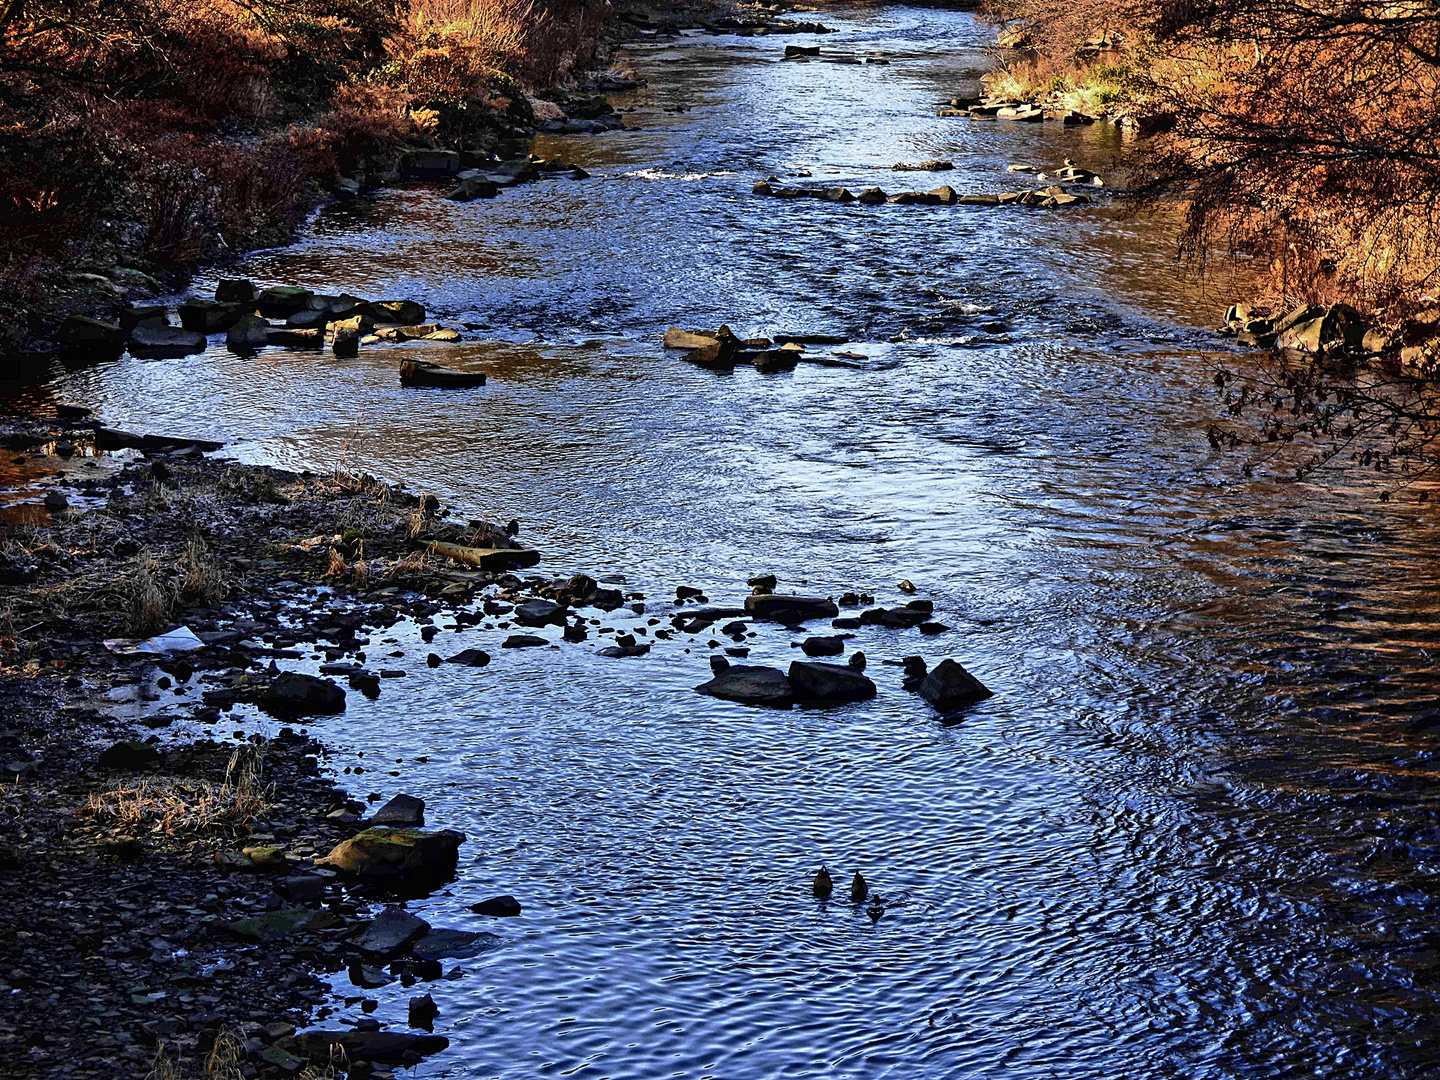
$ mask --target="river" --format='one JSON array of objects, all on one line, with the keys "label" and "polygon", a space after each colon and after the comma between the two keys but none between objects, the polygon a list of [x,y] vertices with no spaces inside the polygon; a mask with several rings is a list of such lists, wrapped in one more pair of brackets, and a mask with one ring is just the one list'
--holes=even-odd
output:
[{"label": "river", "polygon": [[[1215,406],[1212,327],[1227,297],[1177,278],[1172,233],[1107,209],[864,207],[752,197],[754,180],[809,169],[812,183],[1006,191],[1012,161],[1055,167],[1066,157],[1111,176],[1124,152],[1118,130],[937,119],[936,104],[973,88],[990,34],[965,12],[887,7],[823,12],[838,32],[818,39],[708,37],[636,45],[629,58],[650,86],[616,100],[635,131],[536,142],[592,172],[457,205],[420,186],[323,212],[294,247],[252,254],[226,276],[421,300],[439,320],[473,328],[436,357],[486,369],[486,389],[452,394],[401,390],[394,349],[367,348],[352,362],[272,350],[247,360],[219,349],[181,361],[119,361],[66,374],[58,390],[116,426],[225,440],[241,459],[323,470],[344,464],[434,492],[466,514],[519,521],[548,573],[620,574],[663,617],[678,583],[734,604],[757,572],[805,594],[867,589],[892,604],[909,578],[952,630],[936,638],[866,627],[857,638],[881,691],[874,701],[828,711],[765,712],[697,696],[711,649],[681,636],[639,659],[602,660],[589,645],[501,652],[489,669],[426,669],[414,626],[393,634],[410,675],[314,729],[337,748],[334,767],[402,758],[401,779],[370,773],[375,792],[424,794],[430,820],[468,833],[457,882],[411,907],[433,923],[498,932],[503,947],[454,966],[456,978],[372,992],[381,1022],[403,1028],[408,996],[429,989],[453,1047],[419,1071],[443,1077],[932,1078],[1414,1077],[1440,1069],[1440,942],[1432,877],[1440,864],[1433,744],[1403,731],[1436,693],[1434,513],[1343,479],[1320,486],[1245,479],[1202,435]],[[804,366],[784,375],[700,371],[659,349],[663,329],[725,323],[744,333],[845,333],[861,369]],[[955,656],[996,693],[945,727],[882,659]],[[843,883],[858,868],[887,903],[883,918],[809,893],[821,862]],[[778,62],[789,41],[884,55],[889,65]],[[752,660],[785,665],[797,654],[778,627],[751,638]],[[481,920],[468,905],[503,891],[525,905],[518,919]],[[951,158],[945,175],[891,173],[890,164]],[[442,640],[493,648],[504,631],[474,628]],[[622,610],[606,626],[646,625]]]}]

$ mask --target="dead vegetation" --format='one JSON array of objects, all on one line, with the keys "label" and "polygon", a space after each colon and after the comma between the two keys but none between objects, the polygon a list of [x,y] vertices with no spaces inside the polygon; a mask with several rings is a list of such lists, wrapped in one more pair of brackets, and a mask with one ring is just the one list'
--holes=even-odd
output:
[{"label": "dead vegetation", "polygon": [[[1127,106],[1146,116],[1155,134],[1139,145],[1149,195],[1181,200],[1186,209],[1184,250],[1199,261],[1216,248],[1258,255],[1267,266],[1276,303],[1343,301],[1399,319],[1435,303],[1440,276],[1440,132],[1433,121],[1440,108],[1440,9],[1432,4],[1214,0],[1176,4],[1145,0],[1056,4],[1051,0],[989,0],[985,10],[1023,45],[1004,57],[1009,77],[1033,90],[1110,75]],[[1099,38],[1121,45],[1100,55],[1086,48]]]},{"label": "dead vegetation", "polygon": [[[494,147],[531,113],[521,87],[548,86],[591,56],[610,7],[573,0],[204,0],[175,5],[153,0],[0,0],[0,213],[7,241],[0,248],[0,284],[13,303],[0,330],[0,353],[17,346],[26,329],[15,301],[39,304],[57,292],[89,289],[71,280],[70,270],[121,265],[150,272],[283,241],[315,200],[319,184],[392,169],[400,146],[434,144]],[[114,300],[113,290],[103,290],[96,301]]]},{"label": "dead vegetation", "polygon": [[262,787],[263,748],[249,743],[236,748],[227,766],[224,781],[218,785],[208,781],[172,778],[154,779],[91,794],[78,816],[101,823],[137,829],[146,828],[167,836],[209,830],[242,828],[263,817],[272,805],[273,788]]}]

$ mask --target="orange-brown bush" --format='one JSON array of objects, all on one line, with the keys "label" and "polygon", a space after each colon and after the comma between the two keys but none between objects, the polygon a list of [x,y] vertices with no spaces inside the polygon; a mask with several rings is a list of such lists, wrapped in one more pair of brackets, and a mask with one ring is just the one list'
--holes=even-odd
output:
[{"label": "orange-brown bush", "polygon": [[1084,38],[1103,28],[1128,30],[1132,74],[1129,91],[1138,107],[1164,120],[1166,131],[1141,147],[1152,194],[1182,196],[1187,208],[1186,249],[1200,257],[1217,242],[1270,258],[1277,297],[1314,299],[1347,298],[1365,307],[1402,312],[1440,283],[1440,6],[1432,0],[1377,2],[1349,0],[1124,0],[1119,5],[1083,0],[1061,5],[1048,0],[989,0],[990,17],[1025,22],[1041,55],[1051,64],[1070,62]]},{"label": "orange-brown bush", "polygon": [[158,265],[193,262],[224,251],[280,242],[303,214],[314,182],[355,173],[409,141],[474,134],[505,112],[507,127],[529,115],[513,79],[539,86],[569,74],[594,48],[609,5],[591,0],[107,0],[0,0],[0,289],[22,298],[43,269],[70,263],[103,263],[123,241],[97,239],[96,220],[127,222],[124,258]]}]

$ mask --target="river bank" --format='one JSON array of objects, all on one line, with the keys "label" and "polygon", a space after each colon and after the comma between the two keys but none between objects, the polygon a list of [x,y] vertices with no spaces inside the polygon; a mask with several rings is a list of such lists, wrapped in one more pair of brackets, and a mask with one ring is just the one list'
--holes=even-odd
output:
[{"label": "river bank", "polygon": [[[446,525],[426,501],[360,476],[301,476],[202,457],[210,443],[134,438],[80,421],[8,421],[3,442],[17,457],[9,479],[45,483],[49,501],[12,504],[3,552],[7,599],[1,696],[12,719],[3,735],[7,770],[0,854],[6,910],[0,1056],[13,1076],[230,1075],[289,1076],[307,1062],[330,1067],[333,1044],[346,1047],[350,1077],[381,1076],[443,1046],[445,1039],[373,1034],[365,1025],[295,1040],[295,1030],[333,1013],[325,972],[352,970],[357,1006],[374,986],[439,977],[440,959],[467,954],[474,933],[385,966],[419,930],[377,945],[363,937],[389,890],[406,887],[310,865],[357,833],[357,821],[378,809],[344,791],[323,766],[329,750],[303,726],[343,710],[346,691],[331,679],[280,675],[273,661],[300,657],[295,646],[317,641],[355,694],[376,697],[395,671],[364,668],[366,638],[403,617],[430,623],[484,582],[519,580],[481,571],[447,572],[409,540],[433,535],[511,543],[500,529]],[[389,823],[424,825],[423,813]]]}]

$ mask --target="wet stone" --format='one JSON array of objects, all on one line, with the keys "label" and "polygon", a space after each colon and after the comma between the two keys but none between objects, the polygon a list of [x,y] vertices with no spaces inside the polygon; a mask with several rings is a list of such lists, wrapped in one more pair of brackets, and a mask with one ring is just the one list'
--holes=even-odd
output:
[{"label": "wet stone", "polygon": [[871,680],[849,666],[814,662],[794,661],[789,668],[789,681],[797,698],[806,704],[826,706],[865,700],[875,697],[876,687]]},{"label": "wet stone", "polygon": [[424,936],[431,930],[427,922],[396,906],[385,907],[382,913],[362,930],[350,943],[363,952],[384,956],[394,954],[411,941]]},{"label": "wet stone", "polygon": [[918,694],[941,713],[948,713],[993,696],[992,692],[957,662],[951,659],[944,659],[918,684]]},{"label": "wet stone", "polygon": [[794,702],[795,696],[789,680],[783,672],[771,667],[733,665],[708,682],[696,687],[697,692],[726,700],[747,704],[781,708],[790,707]]},{"label": "wet stone", "polygon": [[388,826],[419,827],[425,824],[424,816],[425,804],[424,800],[405,794],[397,794],[376,811],[369,821],[370,826]]},{"label": "wet stone", "polygon": [[842,655],[845,650],[845,642],[843,637],[837,636],[813,636],[806,639],[801,645],[802,651],[808,656],[835,656]]}]

